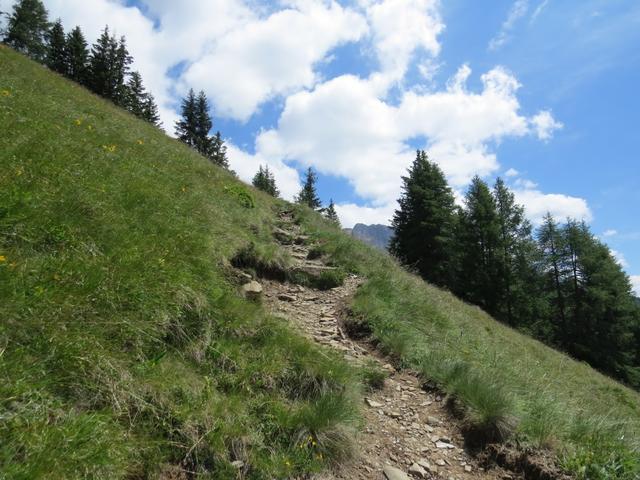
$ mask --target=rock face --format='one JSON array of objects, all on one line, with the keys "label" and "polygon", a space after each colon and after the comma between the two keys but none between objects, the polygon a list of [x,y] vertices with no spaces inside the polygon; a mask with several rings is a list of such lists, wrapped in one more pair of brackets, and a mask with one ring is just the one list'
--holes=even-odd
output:
[{"label": "rock face", "polygon": [[366,225],[358,222],[352,229],[345,229],[346,232],[359,239],[369,244],[382,250],[387,250],[391,238],[393,234],[393,229],[389,226],[377,224],[371,225]]}]

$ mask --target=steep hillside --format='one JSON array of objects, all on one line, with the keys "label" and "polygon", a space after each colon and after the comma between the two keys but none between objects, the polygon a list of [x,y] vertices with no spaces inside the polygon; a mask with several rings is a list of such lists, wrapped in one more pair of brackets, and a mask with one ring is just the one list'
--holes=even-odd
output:
[{"label": "steep hillside", "polygon": [[[267,314],[261,305],[240,298],[237,265],[264,275],[309,282],[290,268],[294,261],[271,235],[281,222],[278,214],[293,207],[250,188],[159,131],[2,46],[0,49],[0,296],[0,472],[7,478],[237,478],[285,478],[328,467],[350,456],[359,422],[363,383],[380,377],[343,361],[337,352],[304,339],[283,321]],[[466,428],[469,440],[509,442],[512,446],[550,449],[562,466],[580,478],[635,478],[639,471],[640,396],[583,365],[492,320],[481,311],[405,272],[389,257],[344,234],[307,209],[294,208],[294,220],[316,246],[312,253],[338,268],[317,283],[324,288],[341,282],[346,272],[357,272],[365,281],[357,292],[343,329],[370,340],[398,366],[412,369],[431,387],[451,394],[449,405]]]}]

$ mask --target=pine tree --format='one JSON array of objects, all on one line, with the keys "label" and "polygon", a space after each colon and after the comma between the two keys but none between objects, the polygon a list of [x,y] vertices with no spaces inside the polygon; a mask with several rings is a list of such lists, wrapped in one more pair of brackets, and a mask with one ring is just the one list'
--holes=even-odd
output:
[{"label": "pine tree", "polygon": [[555,314],[551,314],[549,321],[554,343],[565,348],[569,340],[568,335],[569,330],[564,289],[565,269],[564,240],[556,222],[550,213],[546,213],[537,235],[539,248],[542,256],[542,270],[546,275],[545,290],[550,304]]},{"label": "pine tree", "polygon": [[275,179],[273,175],[268,166],[263,168],[261,164],[258,171],[253,178],[252,183],[254,187],[267,193],[275,197],[279,197],[279,192],[276,186]]},{"label": "pine tree", "polygon": [[[211,159],[215,164],[229,170],[229,164],[227,156],[227,148],[224,141],[221,136],[221,134],[218,130],[212,140],[212,154]],[[275,180],[273,180],[273,191],[272,195],[277,197],[279,194],[275,188]]]},{"label": "pine tree", "polygon": [[13,6],[13,12],[9,17],[4,42],[20,52],[25,54],[38,61],[43,61],[47,53],[47,39],[49,28],[48,13],[41,0],[20,0]]},{"label": "pine tree", "polygon": [[131,73],[131,74],[127,84],[127,90],[126,109],[139,118],[144,118],[145,109],[147,98],[147,94],[143,85],[142,78],[139,72],[135,71]]},{"label": "pine tree", "polygon": [[196,127],[195,146],[196,150],[206,157],[213,161],[213,140],[208,133],[212,130],[213,123],[209,111],[208,101],[204,91],[200,91],[195,102],[195,113]]},{"label": "pine tree", "polygon": [[68,74],[67,53],[66,40],[63,26],[61,21],[59,18],[53,25],[48,36],[48,45],[45,63],[52,70],[64,75]]},{"label": "pine tree", "polygon": [[175,132],[179,140],[192,148],[196,148],[197,129],[196,106],[196,98],[193,89],[190,89],[187,96],[182,100],[181,107],[181,119],[176,122],[175,128]]},{"label": "pine tree", "polygon": [[416,158],[408,172],[408,176],[403,177],[402,195],[398,201],[399,209],[395,212],[392,224],[394,232],[390,245],[390,252],[402,262],[415,268],[422,277],[433,283],[443,286],[452,286],[452,269],[454,222],[454,197],[443,173],[436,163],[430,161],[424,151],[418,150]]},{"label": "pine tree", "polygon": [[159,128],[162,128],[162,123],[161,123],[157,105],[156,105],[154,97],[151,93],[147,93],[146,98],[143,105],[143,109],[142,118],[146,120],[150,123]]},{"label": "pine tree", "polygon": [[125,37],[121,37],[120,41],[110,35],[107,25],[98,40],[93,46],[91,51],[90,66],[90,80],[89,85],[94,92],[112,101],[118,105],[125,106],[127,98],[126,79],[132,59],[127,50]]},{"label": "pine tree", "polygon": [[339,218],[335,209],[335,205],[332,199],[330,199],[330,202],[324,213],[327,218],[328,219],[339,227],[340,223]]},{"label": "pine tree", "polygon": [[310,166],[307,171],[304,185],[296,198],[296,202],[299,204],[305,205],[313,209],[317,209],[321,207],[321,202],[317,194],[315,186],[317,179],[317,177],[315,173]]},{"label": "pine tree", "polygon": [[77,26],[67,35],[66,42],[65,60],[67,76],[71,79],[83,85],[87,85],[89,78],[88,74],[89,54],[88,45],[79,26]]},{"label": "pine tree", "polygon": [[525,217],[524,207],[516,204],[514,195],[506,186],[503,180],[498,178],[495,184],[493,193],[496,204],[498,221],[500,232],[499,241],[498,274],[501,280],[502,290],[499,294],[496,316],[500,319],[511,325],[530,323],[538,311],[536,299],[536,288],[540,285],[534,259],[536,247],[532,237],[532,227],[530,223]]},{"label": "pine tree", "polygon": [[500,275],[499,263],[500,259],[500,227],[496,203],[486,183],[477,176],[473,179],[465,198],[465,206],[460,216],[458,235],[458,245],[461,261],[457,284],[460,295],[467,300],[482,307],[491,314],[495,314],[499,305],[499,293],[503,288],[503,281]]}]

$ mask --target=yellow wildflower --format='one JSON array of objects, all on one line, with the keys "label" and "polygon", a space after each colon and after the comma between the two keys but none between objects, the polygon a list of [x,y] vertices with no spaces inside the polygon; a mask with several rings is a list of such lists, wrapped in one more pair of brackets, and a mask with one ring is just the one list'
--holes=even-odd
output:
[{"label": "yellow wildflower", "polygon": [[21,176],[24,172],[24,168],[21,166],[16,169],[16,176]]},{"label": "yellow wildflower", "polygon": [[5,89],[3,89],[0,93],[3,96],[11,96],[11,92],[9,90]]},{"label": "yellow wildflower", "polygon": [[88,131],[92,131],[93,129],[92,125],[88,125],[87,128]]},{"label": "yellow wildflower", "polygon": [[82,120],[81,118],[77,118],[74,122],[77,126],[80,126],[82,124]]},{"label": "yellow wildflower", "polygon": [[144,143],[145,142],[141,139],[138,139],[137,141],[138,145],[143,145]]},{"label": "yellow wildflower", "polygon": [[287,467],[290,467],[291,465],[290,461],[289,460],[285,460],[285,462],[284,462]]},{"label": "yellow wildflower", "polygon": [[186,187],[182,186],[184,187],[181,188],[182,192],[186,192]]},{"label": "yellow wildflower", "polygon": [[4,255],[0,255],[0,263],[2,263],[6,261],[6,257]]},{"label": "yellow wildflower", "polygon": [[103,148],[104,150],[112,153],[115,152],[115,151],[117,147],[116,145],[103,145]]}]

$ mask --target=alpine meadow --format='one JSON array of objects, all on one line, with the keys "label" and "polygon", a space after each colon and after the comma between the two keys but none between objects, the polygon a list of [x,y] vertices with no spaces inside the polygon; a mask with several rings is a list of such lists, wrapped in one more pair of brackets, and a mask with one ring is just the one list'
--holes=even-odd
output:
[{"label": "alpine meadow", "polygon": [[[190,42],[214,28],[223,33],[199,47],[210,68],[203,82],[195,73],[206,61],[173,59],[169,69],[140,44],[147,30],[127,30],[128,21],[149,23],[156,40],[174,22],[196,22],[192,2],[169,20],[153,2],[93,0],[110,24],[97,29],[81,20],[85,6],[35,0],[0,2],[0,223],[0,479],[105,479],[514,480],[518,479],[635,480],[640,478],[640,305],[629,261],[608,243],[624,238],[620,232],[597,233],[601,227],[573,196],[553,194],[543,208],[531,202],[545,195],[513,168],[500,174],[467,165],[464,175],[451,169],[475,161],[461,137],[452,140],[461,159],[451,161],[442,132],[459,127],[446,110],[451,99],[468,102],[455,113],[470,116],[483,96],[463,84],[470,73],[460,68],[439,93],[437,85],[441,40],[451,7],[432,0],[323,1],[284,5],[223,0],[218,24],[189,30]],[[506,51],[526,22],[530,31],[559,5],[517,0],[482,55]],[[256,90],[262,61],[277,79],[248,116],[229,106],[214,74],[217,58],[230,68],[242,61],[248,78],[230,78],[239,110]],[[534,150],[534,135],[550,150],[551,132],[566,127],[543,112],[525,118],[503,149],[517,157],[517,141]],[[315,51],[305,43],[319,27],[327,51],[309,61],[313,79],[289,84],[278,69]],[[513,105],[516,86],[499,71],[483,76],[490,101],[483,114]],[[433,100],[433,135],[405,125],[406,111]],[[363,91],[354,91],[361,75],[348,55],[378,55],[382,71],[371,74]],[[412,35],[424,42],[413,49],[432,56],[412,69],[399,46]],[[371,129],[386,142],[359,149],[366,125],[389,114],[388,130]],[[394,161],[365,164],[366,156],[393,155],[387,145],[402,144],[400,171],[389,173]],[[236,43],[262,38],[237,57],[225,56],[227,33]],[[310,117],[297,116],[307,108],[343,134],[329,139]],[[489,133],[496,146],[477,147],[493,159],[503,137]],[[291,54],[262,58],[268,50],[281,48],[279,38]],[[336,89],[343,80],[354,89],[346,101]],[[370,231],[385,238],[359,240],[353,230]],[[246,36],[233,36],[240,25],[259,25]],[[254,148],[238,132],[256,128]],[[346,128],[342,117],[369,107]],[[316,141],[331,161],[314,159]],[[355,53],[348,42],[373,42]],[[429,80],[410,86],[415,71]],[[407,26],[401,35],[386,24]],[[388,48],[394,62],[381,61]]]}]

